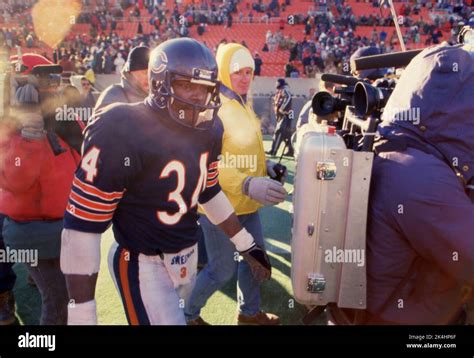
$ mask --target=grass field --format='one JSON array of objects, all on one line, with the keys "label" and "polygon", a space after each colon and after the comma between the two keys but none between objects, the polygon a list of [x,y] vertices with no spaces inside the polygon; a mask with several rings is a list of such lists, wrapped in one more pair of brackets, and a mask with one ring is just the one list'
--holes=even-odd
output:
[{"label": "grass field", "polygon": [[[262,286],[262,309],[279,315],[283,324],[300,324],[306,309],[293,300],[290,277],[291,267],[290,239],[291,235],[291,216],[289,212],[291,197],[278,206],[262,208],[261,214],[267,248],[273,268],[272,279]],[[102,258],[96,294],[99,324],[112,325],[127,324],[120,299],[112,281],[107,265],[107,254],[113,239],[112,233],[109,229],[103,236],[102,243]],[[218,325],[229,325],[236,324],[236,279],[234,278],[221,290],[215,293],[210,299],[202,312],[202,317],[211,324]],[[26,269],[18,264],[15,270],[18,276],[15,288],[15,295],[17,302],[17,313],[22,324],[38,324],[39,320],[41,302],[40,297],[36,289],[26,283]],[[287,166],[289,171],[286,187],[289,192],[292,188],[294,169],[294,161],[283,157],[282,164]],[[266,138],[265,143],[266,150],[271,145],[270,138]]]}]

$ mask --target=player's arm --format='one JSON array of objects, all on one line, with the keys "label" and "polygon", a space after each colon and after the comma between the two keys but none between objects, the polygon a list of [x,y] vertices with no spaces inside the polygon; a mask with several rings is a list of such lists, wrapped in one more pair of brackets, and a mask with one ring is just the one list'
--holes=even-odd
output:
[{"label": "player's arm", "polygon": [[[83,149],[83,156],[74,178],[64,218],[64,229],[62,235],[60,264],[62,272],[65,274],[69,297],[68,314],[68,325],[97,324],[95,297],[95,288],[100,265],[100,243],[101,235],[110,225],[116,209],[134,172],[140,169],[136,152],[123,134],[123,126],[114,115],[115,122],[110,121],[102,122],[108,118],[103,118],[89,126]],[[131,166],[124,165],[124,158],[129,158]],[[112,124],[116,129],[112,137]]]},{"label": "player's arm", "polygon": [[268,257],[265,251],[259,246],[255,242],[252,236],[240,223],[231,204],[223,192],[220,189],[217,194],[212,197],[209,201],[200,203],[205,212],[208,219],[215,225],[219,226],[234,244],[237,250],[249,264],[255,278],[260,282],[271,278],[271,265]]},{"label": "player's arm", "polygon": [[85,324],[86,325],[97,324],[95,293],[96,282],[100,266],[100,242],[101,234],[88,233],[65,228],[62,233],[61,252],[60,262],[62,271],[65,275],[69,297],[68,312],[68,325],[75,325]]}]

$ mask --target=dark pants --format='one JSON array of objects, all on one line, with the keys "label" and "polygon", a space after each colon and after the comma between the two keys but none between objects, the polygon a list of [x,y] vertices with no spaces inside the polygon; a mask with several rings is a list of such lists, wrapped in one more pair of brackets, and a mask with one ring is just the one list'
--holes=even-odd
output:
[{"label": "dark pants", "polygon": [[286,147],[289,154],[293,155],[294,150],[291,141],[291,118],[286,116],[281,119],[279,121],[277,117],[277,125],[274,134],[272,143],[271,154],[276,155],[282,142],[284,142]]},{"label": "dark pants", "polygon": [[[11,291],[13,288],[16,280],[16,276],[12,268],[14,264],[10,263],[0,263],[0,293],[3,293],[7,291]],[[5,216],[0,213],[0,250],[5,250],[5,246],[3,240],[2,231],[3,227],[3,223]]]},{"label": "dark pants", "polygon": [[28,265],[26,265],[29,272],[36,284],[41,295],[42,303],[40,325],[67,325],[67,311],[68,297],[65,278],[60,269],[60,261],[58,257],[54,259],[50,259],[38,260],[38,265],[35,267]]},{"label": "dark pants", "polygon": [[60,268],[60,248],[62,224],[62,220],[18,222],[8,218],[4,221],[3,232],[4,240],[8,246],[13,249],[25,249],[36,250],[38,254],[38,259],[35,266],[30,265],[33,263],[26,263],[27,270],[34,280],[41,295],[42,305],[40,323],[42,325],[67,325],[67,310],[68,298],[65,277]]}]

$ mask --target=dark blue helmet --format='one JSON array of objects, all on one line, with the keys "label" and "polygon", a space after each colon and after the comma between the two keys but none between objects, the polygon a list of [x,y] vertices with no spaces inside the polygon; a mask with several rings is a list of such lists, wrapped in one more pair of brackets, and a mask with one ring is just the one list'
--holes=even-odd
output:
[{"label": "dark blue helmet", "polygon": [[[208,48],[196,40],[188,38],[179,38],[166,41],[151,51],[148,69],[149,87],[150,94],[157,106],[163,109],[167,109],[170,116],[176,121],[185,126],[197,129],[210,129],[216,117],[220,104],[219,94],[220,84],[217,79],[218,71],[216,60]],[[178,96],[173,91],[172,84],[175,79],[186,79],[192,83],[205,85],[209,87],[209,93],[205,104],[194,103]],[[170,108],[174,100],[188,108],[193,107],[193,118],[192,123],[180,117]],[[202,121],[198,118],[207,118]]]}]

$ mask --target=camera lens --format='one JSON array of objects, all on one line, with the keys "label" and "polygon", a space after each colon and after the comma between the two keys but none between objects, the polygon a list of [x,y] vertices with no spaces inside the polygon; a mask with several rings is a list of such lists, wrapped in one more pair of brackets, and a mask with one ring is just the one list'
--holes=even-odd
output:
[{"label": "camera lens", "polygon": [[391,89],[385,88],[380,88],[372,86],[364,82],[358,82],[355,87],[354,100],[354,105],[356,114],[361,117],[369,115],[374,112],[379,111],[384,107],[387,102],[389,98],[391,93]]}]

